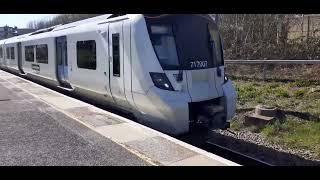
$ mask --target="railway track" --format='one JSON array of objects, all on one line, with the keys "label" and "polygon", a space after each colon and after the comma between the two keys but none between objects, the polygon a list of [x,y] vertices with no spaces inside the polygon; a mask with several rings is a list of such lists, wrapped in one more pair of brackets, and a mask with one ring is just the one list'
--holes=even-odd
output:
[{"label": "railway track", "polygon": [[[219,143],[214,142],[216,137],[212,136],[211,131],[207,131],[203,127],[199,126],[193,126],[191,132],[187,134],[176,137],[175,138],[206,151],[222,157],[229,160],[244,166],[274,166],[274,165],[256,158],[254,157],[249,156],[238,151],[224,146],[219,144]],[[222,140],[223,142],[223,139],[219,139]]]},{"label": "railway track", "polygon": [[273,166],[273,165],[255,158],[251,157],[241,153],[228,148],[224,147],[212,142],[208,141],[206,141],[200,148],[207,151],[215,154],[222,157],[234,162],[235,162],[241,165],[248,166]]}]

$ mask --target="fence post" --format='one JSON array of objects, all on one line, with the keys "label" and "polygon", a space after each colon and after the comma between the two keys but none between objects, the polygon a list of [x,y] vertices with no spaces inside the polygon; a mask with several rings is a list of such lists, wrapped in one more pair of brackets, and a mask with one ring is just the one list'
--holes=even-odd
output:
[{"label": "fence post", "polygon": [[309,38],[310,24],[310,16],[307,16],[307,41]]},{"label": "fence post", "polygon": [[267,80],[266,79],[266,64],[264,62],[263,67],[263,81]]}]

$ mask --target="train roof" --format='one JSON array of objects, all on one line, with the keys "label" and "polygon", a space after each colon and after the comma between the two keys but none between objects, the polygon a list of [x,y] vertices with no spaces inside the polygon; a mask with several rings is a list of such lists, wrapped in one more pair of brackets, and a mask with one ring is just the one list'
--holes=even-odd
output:
[{"label": "train roof", "polygon": [[93,30],[100,24],[106,23],[110,21],[118,20],[131,17],[135,15],[131,14],[133,15],[119,14],[108,14],[104,15],[94,17],[66,24],[53,26],[54,27],[50,27],[38,30],[34,32],[2,40],[0,40],[0,44],[8,44],[27,41],[34,40],[51,37],[56,37],[70,34],[74,33],[87,31],[92,30]]},{"label": "train roof", "polygon": [[[128,19],[136,17],[139,14],[106,14],[104,15],[98,16],[66,24],[62,24],[38,30],[34,32],[2,40],[0,40],[0,44],[8,44],[27,41],[36,40],[46,38],[62,36],[70,34],[84,32],[89,31],[93,31],[101,24],[107,23],[112,21],[124,19]],[[169,15],[167,14],[152,14],[154,15],[148,14],[141,14],[142,16],[154,18]]]}]

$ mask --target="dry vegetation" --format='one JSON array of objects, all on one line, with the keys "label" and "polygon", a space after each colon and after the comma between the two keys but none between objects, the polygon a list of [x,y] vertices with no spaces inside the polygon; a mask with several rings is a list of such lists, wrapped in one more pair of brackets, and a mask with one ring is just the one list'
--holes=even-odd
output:
[{"label": "dry vegetation", "polygon": [[221,14],[219,17],[219,27],[224,41],[225,59],[319,59],[320,49],[320,37],[312,36],[316,34],[310,32],[308,37],[302,36],[298,36],[293,39],[288,39],[291,27],[299,27],[302,19],[293,14]]},{"label": "dry vegetation", "polygon": [[[226,72],[230,77],[234,77],[244,79],[256,79],[263,80],[264,78],[267,80],[271,80],[287,82],[297,80],[303,81],[301,80],[314,81],[320,81],[320,65],[316,65],[286,64],[281,65],[277,64],[260,65],[256,64],[245,65],[237,64],[226,64]],[[263,73],[263,68],[265,69]]]},{"label": "dry vegetation", "polygon": [[[300,81],[299,80],[287,83],[282,82],[270,81],[245,80],[234,79],[234,83],[238,94],[238,112],[234,122],[232,123],[231,128],[237,131],[251,131],[256,133],[260,133],[268,139],[271,143],[275,143],[286,148],[299,149],[307,150],[313,154],[315,158],[320,159],[320,86],[320,82]],[[268,105],[278,107],[280,111],[279,115],[274,123],[268,125],[263,127],[250,126],[246,126],[244,122],[244,115],[253,112],[250,110],[259,104]]]}]

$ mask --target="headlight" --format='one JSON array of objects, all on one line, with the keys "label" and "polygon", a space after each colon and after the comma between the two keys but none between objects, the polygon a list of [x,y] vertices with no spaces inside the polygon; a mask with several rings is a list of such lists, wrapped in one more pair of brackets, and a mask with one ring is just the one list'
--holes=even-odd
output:
[{"label": "headlight", "polygon": [[229,80],[227,76],[226,75],[225,73],[224,76],[224,83],[225,83]]},{"label": "headlight", "polygon": [[165,73],[158,73],[150,72],[150,75],[153,82],[155,86],[161,89],[172,91],[174,91],[174,90],[172,86]]}]

